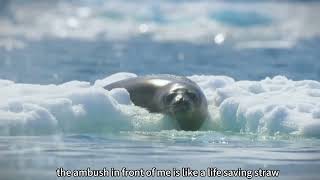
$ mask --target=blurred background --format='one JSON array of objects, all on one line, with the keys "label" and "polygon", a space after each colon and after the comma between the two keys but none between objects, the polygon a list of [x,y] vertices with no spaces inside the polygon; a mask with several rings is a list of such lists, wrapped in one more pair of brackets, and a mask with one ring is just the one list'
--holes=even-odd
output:
[{"label": "blurred background", "polygon": [[60,83],[72,80],[92,81],[117,72],[131,72],[139,75],[165,73],[184,75],[204,74],[209,75],[226,75],[238,80],[260,80],[268,76],[283,75],[295,80],[309,79],[320,80],[320,53],[319,49],[320,37],[320,2],[303,0],[232,0],[228,1],[218,0],[165,0],[161,1],[139,0],[8,0],[0,0],[0,79],[9,79],[17,82],[46,84],[51,83]]},{"label": "blurred background", "polygon": [[[116,0],[0,0],[0,179],[13,180],[21,179],[44,180],[59,179],[54,172],[59,166],[68,169],[99,169],[106,168],[150,169],[154,167],[161,169],[188,167],[192,169],[205,169],[212,166],[221,169],[272,169],[281,171],[279,179],[291,180],[310,179],[319,179],[320,155],[320,28],[320,1],[303,0]],[[210,117],[201,131],[184,131],[170,130],[174,123],[160,114],[151,113],[130,104],[128,95],[123,91],[105,92],[98,85],[118,78],[114,76],[98,82],[93,88],[86,82],[71,82],[58,86],[39,86],[34,84],[58,84],[74,80],[94,82],[117,72],[130,72],[140,75],[165,73],[190,76],[203,89],[208,101]],[[256,82],[252,81],[282,75],[296,81],[291,81],[281,76]],[[17,84],[11,83],[2,79],[14,80]],[[317,80],[299,82],[304,79]],[[203,74],[208,76],[191,76]],[[223,75],[227,77],[209,75]]]}]

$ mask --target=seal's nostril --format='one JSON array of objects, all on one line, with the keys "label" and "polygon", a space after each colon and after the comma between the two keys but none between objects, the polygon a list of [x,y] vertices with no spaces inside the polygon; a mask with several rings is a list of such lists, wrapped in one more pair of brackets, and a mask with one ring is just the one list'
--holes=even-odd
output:
[{"label": "seal's nostril", "polygon": [[181,103],[183,100],[183,96],[179,95],[177,95],[175,99],[176,103]]}]

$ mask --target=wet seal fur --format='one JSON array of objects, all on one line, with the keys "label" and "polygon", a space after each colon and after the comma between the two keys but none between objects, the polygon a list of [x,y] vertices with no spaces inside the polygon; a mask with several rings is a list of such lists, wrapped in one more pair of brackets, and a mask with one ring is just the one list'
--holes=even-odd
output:
[{"label": "wet seal fur", "polygon": [[189,79],[184,77],[171,75],[151,75],[149,76],[145,76],[130,78],[112,83],[104,87],[107,90],[111,90],[115,88],[125,88],[129,92],[131,101],[136,105],[147,109],[152,112],[162,113],[168,115],[173,119],[177,121],[180,129],[188,131],[194,131],[199,129],[207,117],[208,115],[208,105],[205,96],[197,84]]}]

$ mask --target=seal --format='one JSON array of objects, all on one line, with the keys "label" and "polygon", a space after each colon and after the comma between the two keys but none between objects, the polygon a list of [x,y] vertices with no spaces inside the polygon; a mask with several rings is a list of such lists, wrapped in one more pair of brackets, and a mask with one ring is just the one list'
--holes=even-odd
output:
[{"label": "seal", "polygon": [[208,107],[206,98],[200,88],[196,83],[185,77],[170,75],[151,75],[147,76],[142,76],[121,80],[110,84],[104,87],[107,90],[111,90],[115,88],[125,88],[129,92],[131,101],[136,105],[145,108],[151,112],[162,113],[167,115],[178,122],[179,127],[181,130],[192,131],[198,130],[208,116]]}]

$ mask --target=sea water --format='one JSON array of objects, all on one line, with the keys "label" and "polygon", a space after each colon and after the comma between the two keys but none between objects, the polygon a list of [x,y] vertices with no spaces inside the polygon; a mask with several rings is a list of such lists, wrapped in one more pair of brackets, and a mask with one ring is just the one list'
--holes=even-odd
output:
[{"label": "sea water", "polygon": [[[229,179],[318,179],[320,163],[320,54],[318,50],[320,40],[319,21],[320,2],[314,1],[194,1],[190,0],[178,1],[111,0],[107,1],[30,1],[8,0],[0,1],[0,179],[82,179],[76,176],[82,171],[83,179],[93,179],[89,172],[106,170],[103,178],[128,179],[211,179],[219,177]],[[172,120],[162,114],[150,113],[132,103],[126,89],[103,90],[104,86],[115,81],[149,74],[173,74],[186,76],[197,83],[207,97],[210,116],[198,132],[176,131],[177,125]],[[269,178],[271,172],[279,173]]]}]

